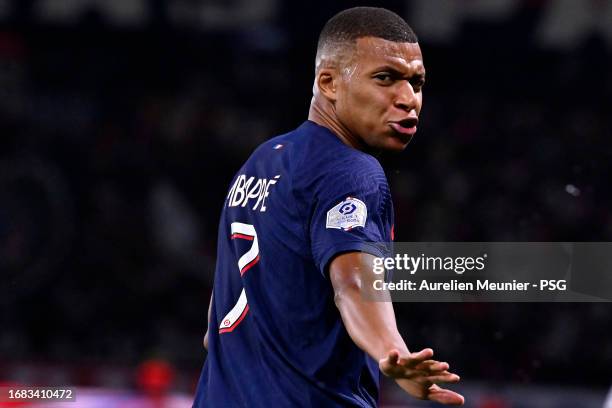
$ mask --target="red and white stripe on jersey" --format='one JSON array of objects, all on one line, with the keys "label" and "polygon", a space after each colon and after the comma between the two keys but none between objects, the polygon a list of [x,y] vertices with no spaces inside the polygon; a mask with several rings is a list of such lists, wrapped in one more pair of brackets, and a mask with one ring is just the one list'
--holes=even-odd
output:
[{"label": "red and white stripe on jersey", "polygon": [[253,241],[251,248],[238,260],[238,265],[241,275],[244,275],[244,273],[259,261],[259,250],[257,236],[255,229],[253,225],[236,222],[231,224],[231,239],[244,239]]},{"label": "red and white stripe on jersey", "polygon": [[[248,251],[239,258],[238,265],[241,276],[259,261],[259,250],[257,236],[254,226],[249,224],[235,222],[231,224],[231,239],[242,239],[252,241],[252,245]],[[219,333],[224,333],[233,331],[245,317],[249,309],[248,301],[244,287],[237,302],[222,320],[219,329]]]},{"label": "red and white stripe on jersey", "polygon": [[219,327],[219,333],[224,333],[233,331],[237,327],[247,314],[249,308],[245,291],[243,288],[241,294],[237,302],[227,315],[223,318]]}]

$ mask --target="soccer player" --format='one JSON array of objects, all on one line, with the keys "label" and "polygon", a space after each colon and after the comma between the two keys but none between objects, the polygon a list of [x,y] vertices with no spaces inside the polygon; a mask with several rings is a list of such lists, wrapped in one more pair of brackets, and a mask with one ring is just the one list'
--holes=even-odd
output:
[{"label": "soccer player", "polygon": [[383,151],[402,151],[416,132],[426,72],[416,35],[401,17],[385,9],[360,7],[342,11],[327,22],[320,35],[317,50],[314,89],[308,120],[294,131],[271,139],[259,146],[234,177],[224,205],[219,228],[217,262],[214,287],[209,310],[209,328],[203,342],[209,351],[196,392],[194,407],[376,407],[381,373],[394,379],[401,388],[414,397],[452,405],[463,404],[463,396],[436,384],[459,381],[446,363],[433,360],[431,348],[411,353],[397,330],[392,303],[365,301],[361,294],[372,290],[373,257],[389,255],[379,243],[393,239],[393,206],[384,171],[373,154]]}]

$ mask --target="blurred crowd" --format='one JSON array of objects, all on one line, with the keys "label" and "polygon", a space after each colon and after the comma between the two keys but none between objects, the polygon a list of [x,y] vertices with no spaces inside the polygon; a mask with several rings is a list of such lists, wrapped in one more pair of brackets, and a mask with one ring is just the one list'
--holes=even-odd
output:
[{"label": "blurred crowd", "polygon": [[[167,22],[158,1],[153,21],[135,28],[117,27],[91,8],[69,23],[37,22],[25,5],[0,25],[0,363],[27,361],[135,364],[150,358],[163,358],[181,369],[198,371],[206,354],[201,345],[214,269],[217,223],[229,181],[256,145],[272,136],[291,130],[306,119],[312,86],[316,37],[325,20],[348,2],[306,10],[306,6],[282,6],[268,23],[239,29],[225,27],[203,30]],[[528,0],[501,23],[466,21],[450,42],[421,40],[427,71],[424,107],[417,136],[404,154],[381,157],[394,195],[397,241],[611,241],[612,233],[611,189],[612,131],[612,52],[605,39],[593,33],[571,50],[547,49],[529,39],[540,9]],[[608,385],[612,377],[612,307],[607,304],[408,304],[397,305],[399,325],[412,348],[431,346],[464,377],[506,382]],[[404,1],[379,3],[403,8]]]}]

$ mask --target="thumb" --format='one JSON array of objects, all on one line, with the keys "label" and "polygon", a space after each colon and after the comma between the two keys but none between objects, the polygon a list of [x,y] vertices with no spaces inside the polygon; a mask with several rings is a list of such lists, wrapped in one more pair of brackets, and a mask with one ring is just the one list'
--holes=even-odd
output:
[{"label": "thumb", "polygon": [[393,369],[398,366],[400,358],[400,354],[398,350],[392,348],[387,354],[387,355],[379,360],[379,367],[386,376]]},{"label": "thumb", "polygon": [[400,354],[398,350],[394,349],[393,349],[389,351],[386,358],[389,364],[393,365],[397,365],[399,362],[399,356]]}]

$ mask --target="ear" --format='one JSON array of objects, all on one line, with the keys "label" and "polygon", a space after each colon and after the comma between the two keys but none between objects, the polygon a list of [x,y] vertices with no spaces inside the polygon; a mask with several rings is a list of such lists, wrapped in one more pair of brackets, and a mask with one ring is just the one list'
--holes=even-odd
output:
[{"label": "ear", "polygon": [[335,102],[337,98],[337,89],[339,77],[337,71],[332,68],[323,68],[318,72],[316,80],[319,91],[323,96],[332,102]]}]

